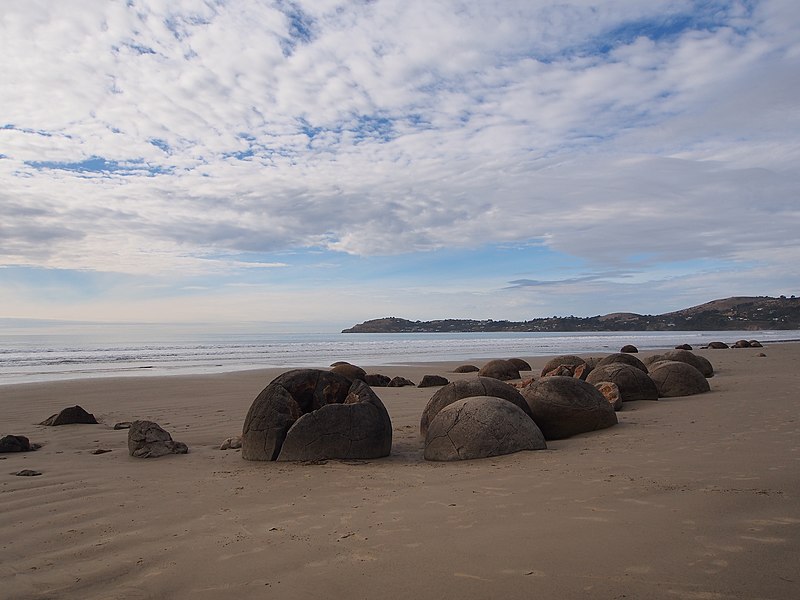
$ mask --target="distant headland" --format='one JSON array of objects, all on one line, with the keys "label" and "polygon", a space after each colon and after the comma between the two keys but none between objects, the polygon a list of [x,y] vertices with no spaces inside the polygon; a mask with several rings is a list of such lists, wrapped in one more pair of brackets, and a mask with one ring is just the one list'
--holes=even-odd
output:
[{"label": "distant headland", "polygon": [[657,315],[645,315],[623,312],[591,317],[556,317],[538,318],[525,321],[452,319],[425,321],[413,321],[396,317],[388,317],[369,320],[342,331],[342,333],[425,333],[448,332],[538,332],[557,331],[561,332],[600,331],[670,331],[792,330],[800,328],[800,298],[783,296],[777,297],[758,296],[754,297],[734,297],[716,300],[696,306],[673,312]]}]

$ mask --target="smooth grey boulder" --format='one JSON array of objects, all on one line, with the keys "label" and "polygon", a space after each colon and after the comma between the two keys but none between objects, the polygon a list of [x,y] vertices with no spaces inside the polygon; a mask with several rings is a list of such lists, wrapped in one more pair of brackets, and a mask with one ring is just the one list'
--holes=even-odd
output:
[{"label": "smooth grey boulder", "polygon": [[688,363],[676,361],[663,361],[652,364],[649,375],[656,385],[660,397],[674,397],[694,395],[710,391],[710,386],[707,380],[700,371]]},{"label": "smooth grey boulder", "polygon": [[541,371],[540,375],[544,376],[560,366],[574,367],[579,365],[586,364],[586,361],[581,357],[574,355],[560,355],[552,358],[545,364]]},{"label": "smooth grey boulder", "polygon": [[537,450],[546,448],[545,438],[537,426],[524,411],[514,404],[500,398],[489,396],[466,397],[449,405],[439,412],[431,423],[425,439],[424,459],[432,461],[448,461],[478,459],[508,454],[524,450]]},{"label": "smooth grey boulder", "polygon": [[618,422],[613,406],[595,386],[573,377],[553,376],[543,378],[522,389],[522,394],[530,408],[533,419],[541,430],[547,440],[562,439],[573,435],[610,427]]},{"label": "smooth grey boulder", "polygon": [[503,381],[520,379],[519,369],[515,365],[509,361],[504,359],[495,359],[486,363],[478,372],[479,376],[497,379]]},{"label": "smooth grey boulder", "polygon": [[620,352],[605,356],[599,361],[596,366],[599,367],[615,363],[623,363],[637,368],[647,374],[647,366],[638,358],[629,353],[624,353]]},{"label": "smooth grey boulder", "polygon": [[658,391],[655,384],[645,371],[625,363],[612,363],[596,367],[587,377],[586,382],[593,385],[605,381],[613,382],[618,386],[623,402],[638,400],[658,400]]},{"label": "smooth grey boulder", "polygon": [[691,365],[700,371],[704,377],[709,378],[714,377],[714,369],[712,364],[708,359],[703,356],[699,355],[687,350],[677,349],[665,352],[662,356],[663,359],[675,361],[684,362]]},{"label": "smooth grey boulder", "polygon": [[392,427],[388,413],[378,397],[367,384],[360,380],[351,381],[336,373],[313,369],[299,369],[282,374],[270,383],[254,400],[245,419],[242,437],[242,457],[248,460],[274,460],[289,461],[304,460],[376,458],[386,456],[390,453],[392,441]]},{"label": "smooth grey boulder", "polygon": [[52,426],[57,426],[71,424],[98,424],[93,414],[89,413],[81,407],[77,405],[76,406],[65,408],[58,413],[51,416],[44,421],[40,423],[41,425]]},{"label": "smooth grey boulder", "polygon": [[155,422],[144,420],[137,420],[132,423],[128,433],[128,449],[131,456],[139,458],[154,458],[170,454],[185,454],[189,451],[186,444],[173,440],[170,434]]},{"label": "smooth grey boulder", "polygon": [[451,404],[466,397],[481,396],[488,396],[500,398],[517,406],[530,417],[530,409],[518,389],[509,384],[494,378],[477,376],[479,377],[451,382],[436,392],[428,402],[423,412],[420,423],[420,433],[424,438],[431,422],[442,409]]}]

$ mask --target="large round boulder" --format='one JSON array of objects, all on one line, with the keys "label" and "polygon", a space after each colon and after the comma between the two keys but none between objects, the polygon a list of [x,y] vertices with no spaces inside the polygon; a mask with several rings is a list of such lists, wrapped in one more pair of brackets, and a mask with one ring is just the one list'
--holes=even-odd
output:
[{"label": "large round boulder", "polygon": [[420,433],[424,438],[430,424],[438,413],[447,406],[464,398],[476,396],[489,396],[498,398],[516,405],[530,417],[530,410],[525,400],[517,388],[509,384],[494,378],[477,376],[478,377],[451,382],[440,389],[431,397],[423,411],[420,423]]},{"label": "large round boulder", "polygon": [[614,353],[604,357],[597,363],[597,367],[603,366],[616,363],[621,363],[630,365],[641,370],[642,372],[647,373],[647,368],[643,362],[638,358],[629,353]]},{"label": "large round boulder", "polygon": [[620,350],[620,353],[638,353],[638,349],[636,346],[631,344],[626,344],[628,345],[624,345]]},{"label": "large round boulder", "polygon": [[625,363],[612,363],[596,367],[589,375],[586,381],[593,385],[605,381],[614,383],[618,386],[623,402],[638,400],[658,400],[658,391],[655,384],[645,371]]},{"label": "large round boulder", "polygon": [[543,366],[540,375],[544,376],[561,366],[575,367],[575,366],[584,364],[587,362],[582,358],[575,355],[560,355],[552,358]]},{"label": "large round boulder", "polygon": [[331,372],[341,375],[351,381],[358,380],[366,382],[367,378],[367,374],[365,370],[355,365],[345,362],[335,363],[331,370]]},{"label": "large round boulder", "polygon": [[501,359],[496,359],[488,362],[479,370],[478,375],[484,377],[489,377],[503,381],[520,379],[519,369],[514,364],[507,360]]},{"label": "large round boulder", "polygon": [[595,386],[573,377],[552,376],[540,379],[522,390],[522,394],[530,408],[534,422],[538,425],[547,440],[566,438],[577,434],[610,427],[618,422],[614,408]]},{"label": "large round boulder", "polygon": [[518,371],[532,371],[531,367],[529,363],[523,359],[519,358],[510,358],[506,359],[516,367]]},{"label": "large round boulder", "polygon": [[675,361],[684,362],[691,365],[697,369],[707,378],[713,377],[714,371],[712,363],[706,358],[702,356],[686,350],[676,349],[664,353],[663,359]]},{"label": "large round boulder", "polygon": [[671,397],[686,396],[703,393],[710,390],[709,383],[702,373],[690,364],[683,362],[666,360],[652,364],[649,376],[655,383],[660,397]]},{"label": "large round boulder", "polygon": [[447,461],[477,459],[508,454],[524,450],[537,450],[546,448],[545,438],[539,428],[521,408],[505,400],[490,396],[474,396],[461,399],[449,405],[439,412],[430,424],[425,440],[424,459],[435,461]]},{"label": "large round boulder", "polygon": [[358,379],[352,381],[334,372],[312,369],[300,369],[287,372],[277,377],[256,397],[245,418],[242,437],[242,457],[248,460],[278,460],[282,461],[340,459],[359,459],[383,457],[390,453],[392,441],[392,427],[388,413],[379,398],[366,383]]}]

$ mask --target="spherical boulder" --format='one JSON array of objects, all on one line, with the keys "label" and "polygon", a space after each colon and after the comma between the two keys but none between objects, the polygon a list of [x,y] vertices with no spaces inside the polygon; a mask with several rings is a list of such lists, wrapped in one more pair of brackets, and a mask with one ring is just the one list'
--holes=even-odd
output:
[{"label": "spherical boulder", "polygon": [[501,359],[496,359],[488,362],[479,370],[478,375],[484,377],[489,377],[503,381],[520,379],[519,369],[512,363],[507,360]]},{"label": "spherical boulder", "polygon": [[458,400],[442,409],[431,422],[425,440],[424,459],[434,461],[448,461],[477,459],[508,454],[524,450],[537,450],[546,448],[545,437],[532,419],[519,407],[505,400],[490,396],[473,396]]},{"label": "spherical boulder", "polygon": [[749,344],[751,348],[761,348],[764,346],[757,340],[749,340]]},{"label": "spherical boulder", "polygon": [[641,359],[643,364],[649,369],[649,366],[654,363],[660,361],[665,360],[664,355],[662,354],[656,354],[650,355],[645,357]]},{"label": "spherical boulder", "polygon": [[431,398],[423,411],[420,423],[420,433],[424,438],[431,422],[442,409],[457,401],[467,397],[478,396],[487,396],[496,397],[516,405],[530,418],[530,410],[524,398],[514,386],[494,378],[477,376],[479,377],[451,382],[436,392]]},{"label": "spherical boulder", "polygon": [[386,456],[391,452],[392,428],[388,413],[378,397],[367,384],[360,380],[351,381],[338,373],[314,369],[300,369],[287,372],[274,379],[254,400],[245,419],[242,436],[242,457],[248,460],[277,460],[281,461],[376,458]]},{"label": "spherical boulder", "polygon": [[729,345],[723,342],[717,341],[715,341],[708,344],[708,348],[711,349],[728,349]]},{"label": "spherical boulder", "polygon": [[342,362],[331,368],[331,372],[335,373],[344,377],[351,381],[358,380],[366,382],[367,374],[365,370],[357,366],[346,362]]},{"label": "spherical boulder", "polygon": [[464,364],[466,365],[461,365],[457,367],[452,371],[455,373],[470,373],[479,371],[479,367],[471,364]]},{"label": "spherical boulder", "polygon": [[688,344],[681,344],[676,346],[675,345],[675,349],[680,350],[686,350],[690,351],[694,349],[693,348],[692,346]]},{"label": "spherical boulder", "polygon": [[645,373],[647,372],[647,368],[640,359],[628,353],[614,353],[616,354],[611,354],[604,357],[597,363],[597,367],[615,363],[624,363],[639,369]]},{"label": "spherical boulder", "polygon": [[706,378],[710,378],[714,376],[714,369],[712,363],[705,357],[689,351],[677,349],[665,352],[662,359],[683,362],[691,365],[700,371]]},{"label": "spherical boulder", "polygon": [[709,383],[702,373],[690,364],[683,362],[666,360],[653,364],[649,376],[655,383],[660,397],[673,397],[694,395],[710,391]]},{"label": "spherical boulder", "polygon": [[618,386],[623,402],[638,400],[658,400],[658,391],[655,384],[645,371],[625,363],[612,363],[596,367],[589,375],[586,381],[593,385],[605,381],[613,382]]},{"label": "spherical boulder", "polygon": [[750,348],[751,346],[750,342],[747,340],[741,339],[734,342],[735,343],[731,346],[736,349],[743,348]]},{"label": "spherical boulder", "polygon": [[529,363],[523,359],[519,358],[510,358],[506,359],[516,367],[518,371],[532,371],[531,367]]},{"label": "spherical boulder", "polygon": [[620,349],[620,353],[638,353],[638,349],[635,345],[627,344],[629,345],[625,345]]},{"label": "spherical boulder", "polygon": [[524,388],[521,392],[529,406],[534,421],[539,427],[547,440],[566,438],[577,434],[610,427],[618,422],[613,406],[609,402],[595,386],[573,377],[552,376],[543,378]]},{"label": "spherical boulder", "polygon": [[543,376],[561,366],[575,367],[576,365],[586,364],[586,361],[581,357],[574,355],[560,355],[552,358],[543,366],[540,375]]},{"label": "spherical boulder", "polygon": [[450,381],[448,379],[442,376],[438,375],[424,375],[417,387],[423,388],[428,387],[434,387],[447,385]]}]

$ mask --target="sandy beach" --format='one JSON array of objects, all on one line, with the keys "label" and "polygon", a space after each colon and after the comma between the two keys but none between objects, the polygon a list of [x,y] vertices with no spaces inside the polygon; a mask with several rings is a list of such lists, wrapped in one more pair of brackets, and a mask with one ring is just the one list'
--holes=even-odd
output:
[{"label": "sandy beach", "polygon": [[[782,343],[759,349],[702,350],[716,368],[709,394],[626,403],[615,427],[549,443],[547,450],[455,463],[424,462],[418,428],[422,410],[437,388],[374,388],[391,415],[394,435],[392,455],[386,459],[308,464],[245,461],[238,450],[218,450],[223,439],[240,433],[245,414],[256,395],[282,370],[251,371],[209,376],[96,379],[0,386],[0,434],[24,435],[43,446],[38,451],[0,455],[0,591],[8,599],[68,599],[365,598],[584,598],[787,599],[800,597],[800,343]],[[113,430],[114,423],[138,419],[154,420],[189,447],[189,454],[145,460],[128,456],[126,430]],[[424,374],[440,374],[452,380],[471,376],[451,373],[457,363],[433,363],[368,369],[418,382]],[[93,413],[102,424],[49,427],[35,424],[74,403]],[[523,356],[537,373],[547,358]],[[40,477],[14,476],[21,469],[40,470]]]}]

